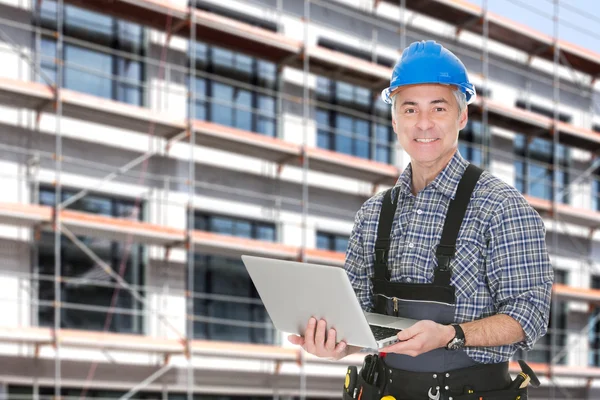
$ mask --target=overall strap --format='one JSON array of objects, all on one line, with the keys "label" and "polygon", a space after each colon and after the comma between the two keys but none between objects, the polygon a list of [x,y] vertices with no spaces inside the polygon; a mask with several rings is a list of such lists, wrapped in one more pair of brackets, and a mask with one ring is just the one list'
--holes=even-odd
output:
[{"label": "overall strap", "polygon": [[393,203],[391,197],[392,189],[391,187],[384,194],[382,206],[379,216],[377,238],[375,245],[374,275],[376,279],[390,279],[390,272],[388,268],[388,257],[390,245],[390,235],[395,213],[397,206],[397,201]]},{"label": "overall strap", "polygon": [[450,285],[451,271],[449,268],[450,261],[455,256],[457,239],[472,193],[483,170],[469,163],[458,185],[454,200],[450,202],[443,229],[440,242],[436,251],[436,255],[438,262],[438,267],[434,272],[434,284],[439,285]]}]

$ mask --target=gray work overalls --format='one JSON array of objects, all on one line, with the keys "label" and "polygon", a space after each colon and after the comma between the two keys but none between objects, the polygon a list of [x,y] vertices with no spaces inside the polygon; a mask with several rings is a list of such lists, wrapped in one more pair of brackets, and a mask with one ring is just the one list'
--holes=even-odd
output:
[{"label": "gray work overalls", "polygon": [[[390,282],[390,272],[388,268],[388,256],[390,244],[390,234],[398,201],[391,202],[391,189],[385,193],[379,218],[377,239],[375,247],[374,275],[372,279],[374,311],[378,313],[421,320],[432,320],[437,323],[448,324],[454,322],[456,302],[455,287],[450,284],[451,278],[450,262],[455,253],[456,240],[474,188],[483,170],[469,164],[458,186],[455,199],[450,202],[440,242],[436,251],[438,263],[434,273],[433,284],[415,284]],[[391,353],[386,354],[379,367],[386,378],[377,390],[366,390],[360,400],[371,400],[386,395],[392,395],[398,400],[453,399],[451,400],[476,399],[487,391],[485,399],[516,399],[518,395],[523,400],[527,398],[526,390],[512,391],[503,390],[511,384],[511,378],[508,372],[508,362],[497,364],[481,364],[474,361],[462,350],[448,350],[444,348],[439,348],[415,357]]]}]

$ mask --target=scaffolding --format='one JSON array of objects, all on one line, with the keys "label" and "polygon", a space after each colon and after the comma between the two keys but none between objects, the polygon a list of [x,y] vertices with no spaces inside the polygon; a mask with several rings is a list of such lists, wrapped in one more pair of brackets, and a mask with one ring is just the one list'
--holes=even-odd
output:
[{"label": "scaffolding", "polygon": [[[42,347],[53,347],[54,397],[62,397],[62,349],[101,349],[160,355],[157,367],[122,397],[128,399],[180,365],[171,362],[171,357],[182,356],[186,363],[186,396],[192,400],[198,372],[210,373],[194,364],[195,357],[216,357],[268,361],[275,365],[270,373],[283,381],[272,381],[275,392],[286,377],[279,373],[283,364],[300,365],[300,396],[335,393],[337,389],[309,391],[306,366],[330,363],[291,349],[275,346],[212,342],[194,339],[194,300],[200,295],[194,292],[195,251],[227,256],[251,254],[343,266],[344,254],[309,248],[307,235],[311,211],[323,211],[345,218],[353,217],[333,208],[326,209],[308,202],[312,186],[308,174],[314,171],[366,182],[369,188],[360,193],[365,197],[393,183],[402,170],[396,166],[311,147],[309,133],[312,107],[343,110],[379,123],[382,119],[319,101],[310,91],[309,75],[318,74],[377,90],[389,80],[391,69],[376,62],[376,47],[382,31],[398,33],[402,50],[411,31],[420,32],[412,21],[421,14],[455,27],[449,47],[480,58],[482,90],[487,91],[490,65],[514,69],[510,62],[502,62],[489,56],[489,40],[511,46],[529,55],[528,64],[539,58],[552,63],[553,117],[545,117],[480,95],[471,112],[483,122],[483,140],[479,147],[483,154],[483,166],[490,168],[492,155],[506,156],[492,146],[491,126],[520,131],[532,138],[552,140],[553,171],[566,170],[559,163],[559,145],[567,145],[597,153],[600,148],[600,133],[559,120],[560,93],[576,90],[562,86],[561,69],[565,67],[587,77],[577,83],[590,98],[590,122],[596,109],[593,93],[596,78],[600,73],[600,57],[559,40],[559,0],[553,0],[554,34],[550,39],[490,13],[485,0],[481,9],[466,3],[431,0],[426,7],[422,2],[407,0],[374,0],[367,11],[321,0],[303,0],[302,14],[293,14],[278,0],[276,14],[280,24],[283,17],[298,19],[302,26],[302,40],[243,23],[190,5],[185,7],[158,0],[114,0],[108,1],[56,0],[56,31],[1,19],[1,25],[35,34],[35,51],[31,58],[2,30],[0,35],[45,81],[40,83],[0,77],[0,104],[35,112],[37,132],[42,113],[54,114],[54,152],[24,151],[19,146],[1,145],[3,150],[25,155],[33,168],[51,160],[54,164],[54,206],[0,203],[0,222],[31,229],[33,243],[44,228],[54,231],[54,328],[25,327],[0,329],[0,341],[33,346],[36,360]],[[160,60],[127,54],[159,69],[158,80],[176,73],[187,73],[185,117],[177,118],[162,109],[163,98],[156,102],[158,110],[119,103],[63,88],[63,69],[69,65],[62,59],[64,43],[93,46],[64,35],[64,8],[66,4],[110,14],[116,18],[132,21],[165,34]],[[265,59],[277,65],[279,79],[286,66],[303,72],[302,97],[284,94],[280,83],[275,91],[254,86],[250,88],[276,96],[279,101],[302,105],[301,142],[283,141],[283,135],[268,137],[196,118],[194,80],[198,76],[224,81],[228,79],[196,69],[196,43],[198,39]],[[61,300],[61,285],[70,280],[62,275],[61,244],[65,236],[116,281],[115,290],[126,290],[177,337],[169,338],[75,331],[61,328],[62,309],[74,306]],[[185,328],[183,333],[141,293],[148,288],[132,285],[90,249],[77,235],[98,237],[124,242],[162,247],[166,264],[173,249],[185,252]],[[271,202],[278,211],[284,204],[300,208],[302,240],[298,247],[199,231],[194,228],[197,194],[204,190],[220,190],[231,195],[249,196]],[[163,207],[173,204],[186,210],[185,230],[140,221],[135,213],[129,219],[101,216],[66,209],[89,192],[118,177],[137,178],[143,187],[146,179],[168,187],[174,183],[187,188],[187,197],[175,201],[159,200]],[[198,146],[254,157],[278,165],[272,179],[280,186],[284,167],[301,169],[301,199],[246,191],[197,181]],[[148,149],[118,169],[63,155],[63,118],[79,119],[113,128],[121,128],[148,136]],[[349,16],[371,27],[371,61],[311,43],[314,6]],[[586,168],[566,189],[559,186],[556,178],[552,179],[552,201],[526,195],[527,200],[541,215],[552,219],[553,247],[558,250],[559,228],[567,224],[588,228],[591,241],[600,221],[600,213],[562,203],[561,199],[598,167],[594,157]],[[584,378],[589,383],[600,377],[600,368],[556,365],[567,344],[561,348],[552,335],[552,363],[533,365],[536,371],[553,382],[551,396],[571,396],[555,378]],[[174,145],[187,143],[187,179],[147,172],[151,158],[167,158]],[[67,164],[101,171],[101,178],[65,201],[62,177]],[[600,290],[556,284],[553,289],[553,300],[600,303]],[[56,82],[45,75],[41,67],[41,34],[56,38]],[[172,37],[187,38],[189,66],[174,66],[166,60]],[[482,49],[468,47],[458,39],[465,30],[482,36]],[[382,3],[399,7],[399,21],[384,19],[377,11]],[[81,397],[85,397],[85,389],[94,385],[95,361],[87,372]],[[362,356],[356,354],[336,365],[361,364]],[[32,0],[34,13],[39,18],[44,0]],[[581,256],[582,268],[594,269],[594,260]],[[545,78],[529,72],[526,78],[544,83]],[[35,376],[33,397],[39,398],[39,381]],[[157,89],[161,96],[170,97],[170,89]],[[257,374],[238,372],[252,381]],[[107,315],[117,311],[113,301]],[[247,1],[263,8],[263,2]],[[219,98],[203,99],[218,103]],[[519,367],[512,363],[512,373]]]}]

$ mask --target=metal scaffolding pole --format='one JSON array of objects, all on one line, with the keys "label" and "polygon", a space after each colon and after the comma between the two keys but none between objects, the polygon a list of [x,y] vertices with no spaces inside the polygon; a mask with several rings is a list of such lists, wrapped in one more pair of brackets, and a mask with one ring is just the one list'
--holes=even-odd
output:
[{"label": "metal scaffolding pole", "polygon": [[399,14],[400,22],[400,48],[402,52],[405,49],[406,45],[406,31],[407,33],[406,24],[407,26],[406,17],[406,0],[400,0],[399,10],[400,16]]},{"label": "metal scaffolding pole", "polygon": [[487,86],[489,71],[489,55],[488,50],[489,42],[489,26],[487,0],[483,0],[482,6],[483,28],[483,41],[482,45],[483,49],[482,66],[482,91],[481,95],[482,113],[482,151],[482,168],[490,170],[490,166],[491,162],[490,158],[491,136],[491,132],[488,121],[488,112],[487,99],[485,95],[487,91]]},{"label": "metal scaffolding pole", "polygon": [[187,325],[186,336],[187,380],[187,400],[193,400],[194,388],[194,380],[193,353],[191,347],[194,336],[194,270],[195,266],[194,247],[194,242],[192,236],[194,226],[195,166],[194,154],[195,144],[195,130],[194,126],[196,98],[195,88],[196,52],[196,29],[195,14],[196,0],[190,6],[190,35],[189,39],[190,57],[190,76],[188,80],[188,110],[187,127],[189,142],[188,183],[188,198],[186,231],[187,263],[186,320]]},{"label": "metal scaffolding pole", "polygon": [[[301,251],[300,258],[302,262],[306,262],[306,257],[307,237],[308,231],[307,227],[309,194],[308,189],[308,173],[309,163],[307,150],[308,142],[308,124],[310,116],[309,99],[310,101],[309,78],[309,52],[308,54],[309,38],[310,8],[311,0],[304,0],[304,7],[303,58],[303,116],[302,163],[302,229]],[[307,383],[306,381],[305,360],[304,351],[300,350],[301,355],[300,360],[301,377],[300,382],[300,399],[305,400]]]},{"label": "metal scaffolding pole", "polygon": [[56,3],[57,7],[56,11],[57,15],[57,34],[56,57],[57,63],[56,82],[54,90],[55,100],[55,184],[54,217],[54,255],[55,259],[54,284],[54,333],[55,361],[54,365],[55,371],[55,382],[54,395],[57,400],[61,398],[62,385],[61,378],[62,374],[61,367],[60,341],[58,339],[58,333],[61,327],[61,291],[62,287],[61,280],[62,269],[61,252],[61,235],[62,231],[60,210],[59,206],[62,196],[61,178],[62,166],[62,134],[61,130],[62,114],[62,104],[61,97],[62,93],[63,63],[63,18],[64,14],[63,7],[63,0],[58,0]]},{"label": "metal scaffolding pole", "polygon": [[[553,158],[552,181],[553,188],[552,193],[552,215],[554,219],[554,226],[558,226],[558,203],[562,198],[558,198],[558,181],[560,163],[559,162],[559,133],[557,121],[559,117],[560,83],[559,69],[560,55],[560,50],[558,37],[559,33],[559,0],[553,0],[553,50],[554,54],[553,61],[553,118],[552,122],[553,144]],[[551,387],[551,393],[552,399],[555,399],[558,382],[554,379],[553,370],[555,360],[553,356],[557,351],[557,313],[559,309],[556,298],[551,303],[551,348],[551,358],[549,368],[549,375],[554,383]],[[553,248],[558,249],[558,232],[556,228],[553,231]]]}]

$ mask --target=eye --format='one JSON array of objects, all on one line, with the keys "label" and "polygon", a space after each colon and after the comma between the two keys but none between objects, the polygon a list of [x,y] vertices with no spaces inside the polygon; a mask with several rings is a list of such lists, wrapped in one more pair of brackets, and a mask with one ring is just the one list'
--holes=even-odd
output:
[{"label": "eye", "polygon": [[436,106],[435,111],[442,112],[446,111],[446,109],[442,107],[437,107]]},{"label": "eye", "polygon": [[404,113],[407,114],[415,113],[416,111],[416,110],[412,108],[409,108],[405,109]]}]

